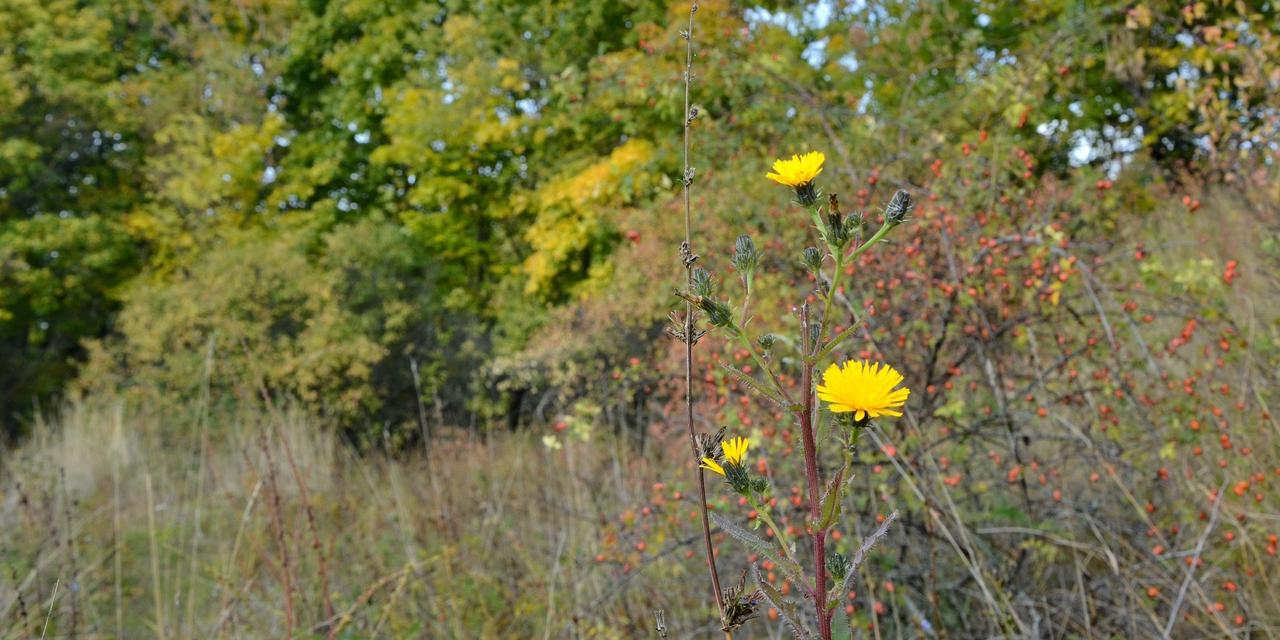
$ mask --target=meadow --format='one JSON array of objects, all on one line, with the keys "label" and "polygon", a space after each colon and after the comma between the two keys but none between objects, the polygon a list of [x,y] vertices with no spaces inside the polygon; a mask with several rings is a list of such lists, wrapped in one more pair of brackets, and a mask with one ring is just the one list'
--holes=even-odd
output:
[{"label": "meadow", "polygon": [[[341,1],[15,0],[0,5],[0,602],[0,638],[1274,638],[1280,633],[1280,168],[1280,17],[1270,3],[798,3]],[[887,367],[857,375],[859,361]]]}]

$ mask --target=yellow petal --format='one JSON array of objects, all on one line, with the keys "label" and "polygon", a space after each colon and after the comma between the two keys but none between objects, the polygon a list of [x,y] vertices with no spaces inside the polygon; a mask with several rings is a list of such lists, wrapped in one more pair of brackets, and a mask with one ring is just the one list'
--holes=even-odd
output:
[{"label": "yellow petal", "polygon": [[723,467],[714,460],[708,457],[703,457],[700,467],[712,471],[722,476],[726,476]]}]

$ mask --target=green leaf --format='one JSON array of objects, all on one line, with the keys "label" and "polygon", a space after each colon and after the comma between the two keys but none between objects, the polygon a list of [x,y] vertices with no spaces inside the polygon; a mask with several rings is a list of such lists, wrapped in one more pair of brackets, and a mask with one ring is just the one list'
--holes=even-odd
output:
[{"label": "green leaf", "polygon": [[846,468],[841,468],[829,482],[821,502],[821,519],[818,525],[818,532],[824,532],[837,521],[841,513],[842,481]]}]

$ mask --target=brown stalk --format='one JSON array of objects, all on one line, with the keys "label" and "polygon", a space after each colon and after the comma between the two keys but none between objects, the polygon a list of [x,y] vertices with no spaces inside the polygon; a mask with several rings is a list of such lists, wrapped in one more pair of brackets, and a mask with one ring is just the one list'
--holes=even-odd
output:
[{"label": "brown stalk", "polygon": [[294,612],[294,588],[289,549],[286,540],[286,528],[274,463],[266,437],[265,430],[259,432],[258,442],[265,459],[267,475],[267,485],[270,491],[269,500],[272,532],[277,546],[284,590],[284,601],[286,629],[286,637],[292,639],[295,619]]},{"label": "brown stalk", "polygon": [[[691,289],[693,285],[693,269],[696,258],[692,250],[691,184],[693,175],[689,164],[690,150],[690,129],[694,117],[690,102],[690,89],[692,81],[693,41],[694,16],[699,8],[696,0],[690,6],[688,25],[684,35],[686,42],[686,56],[684,74],[683,148],[683,168],[684,240],[681,246],[681,256],[685,268],[687,286]],[[691,301],[686,298],[683,330],[686,356],[685,379],[685,413],[695,466],[700,456],[694,423],[693,394],[693,348],[697,338],[695,323],[695,311]],[[705,475],[701,467],[697,466],[695,470],[698,483],[699,506],[706,559],[712,585],[713,594],[722,623],[726,624],[723,596],[714,554],[707,504]],[[732,638],[731,634],[726,631],[726,636]]]},{"label": "brown stalk", "polygon": [[[312,546],[317,555],[321,593],[326,619],[333,617],[335,613],[330,588],[330,583],[324,546],[321,541],[317,524],[305,481],[298,468],[291,450],[287,434],[281,429],[277,429],[291,472],[296,481],[312,540]],[[330,630],[327,636],[330,640],[336,636],[336,628]]]}]

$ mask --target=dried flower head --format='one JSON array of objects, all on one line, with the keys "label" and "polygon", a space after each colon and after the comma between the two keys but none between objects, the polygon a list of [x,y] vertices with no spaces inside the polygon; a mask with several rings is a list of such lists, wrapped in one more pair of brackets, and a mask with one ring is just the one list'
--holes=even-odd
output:
[{"label": "dried flower head", "polygon": [[764,595],[757,589],[746,590],[746,572],[745,569],[737,585],[729,588],[724,593],[724,612],[723,631],[730,632],[742,626],[759,614],[759,608],[764,599]]},{"label": "dried flower head", "polygon": [[695,445],[698,451],[698,458],[703,459],[708,458],[717,459],[723,456],[721,448],[728,427],[721,426],[714,434],[700,433],[696,434],[695,439]]}]

